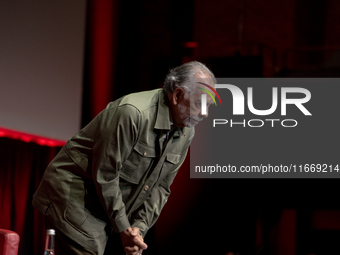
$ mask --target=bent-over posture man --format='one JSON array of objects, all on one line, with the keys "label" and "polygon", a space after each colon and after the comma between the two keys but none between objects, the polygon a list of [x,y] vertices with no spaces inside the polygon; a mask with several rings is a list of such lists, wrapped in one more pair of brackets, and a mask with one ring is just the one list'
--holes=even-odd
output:
[{"label": "bent-over posture man", "polygon": [[[147,247],[143,240],[148,230],[156,221],[170,194],[170,186],[186,156],[189,146],[194,135],[194,126],[206,116],[201,116],[201,94],[206,92],[196,88],[202,86],[198,81],[214,86],[214,75],[204,64],[194,61],[182,65],[170,71],[165,80],[164,88],[127,95],[111,103],[85,127],[69,140],[49,165],[45,172],[39,187],[33,197],[33,206],[44,214],[47,226],[56,230],[56,239],[55,250],[57,255],[78,254],[103,254],[110,234],[114,231],[120,234],[121,242],[126,254],[130,255],[141,254]],[[213,103],[208,99],[208,104]]]}]

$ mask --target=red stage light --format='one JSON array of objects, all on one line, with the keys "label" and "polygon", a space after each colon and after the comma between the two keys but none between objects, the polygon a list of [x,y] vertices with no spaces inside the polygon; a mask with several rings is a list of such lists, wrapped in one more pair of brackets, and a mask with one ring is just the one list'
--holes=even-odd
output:
[{"label": "red stage light", "polygon": [[5,137],[13,139],[21,140],[28,143],[31,142],[36,143],[40,145],[43,145],[52,147],[56,147],[60,146],[60,147],[64,146],[66,142],[64,141],[48,138],[35,135],[22,132],[14,130],[3,128],[0,127],[0,137]]}]

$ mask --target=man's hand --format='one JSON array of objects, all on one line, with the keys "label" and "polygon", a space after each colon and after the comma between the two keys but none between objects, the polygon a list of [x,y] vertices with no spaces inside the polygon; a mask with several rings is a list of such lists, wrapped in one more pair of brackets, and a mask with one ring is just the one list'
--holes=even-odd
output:
[{"label": "man's hand", "polygon": [[142,254],[142,251],[146,249],[147,247],[142,237],[139,233],[139,229],[137,227],[131,228],[131,227],[126,230],[121,232],[120,231],[121,240],[124,250],[127,255],[135,255]]}]

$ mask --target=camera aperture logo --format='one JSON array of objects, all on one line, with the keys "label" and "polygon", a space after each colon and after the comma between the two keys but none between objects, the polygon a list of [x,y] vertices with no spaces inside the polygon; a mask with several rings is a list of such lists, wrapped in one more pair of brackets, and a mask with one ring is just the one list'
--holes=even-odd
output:
[{"label": "camera aperture logo", "polygon": [[[280,100],[281,116],[287,116],[287,105],[294,105],[306,116],[310,116],[312,115],[303,104],[307,103],[311,98],[311,94],[309,90],[299,87],[281,87],[280,93],[281,95]],[[263,127],[267,125],[273,127],[279,122],[282,127],[296,127],[299,122],[295,119],[283,119],[283,120],[274,118],[242,120],[243,121],[236,121],[232,119],[226,119],[221,118],[217,119],[213,119],[213,127],[220,125],[228,125],[232,127],[240,126],[245,127]],[[231,92],[233,101],[233,115],[245,115],[245,97],[243,91],[237,86],[230,84],[215,84],[215,89],[227,89]],[[279,104],[278,101],[278,87],[272,87],[272,106],[268,109],[260,110],[255,108],[253,102],[253,87],[247,87],[247,103],[248,109],[252,114],[260,116],[265,116],[273,114],[277,109]],[[200,87],[196,87],[208,93],[201,95],[201,115],[207,115],[207,103],[206,94],[210,95],[216,106],[217,104],[215,98],[208,90]],[[200,82],[196,82],[207,87],[217,96],[222,106],[222,102],[220,97],[216,90],[211,86]],[[296,94],[303,95],[303,97],[297,98],[289,98],[288,94]]]}]

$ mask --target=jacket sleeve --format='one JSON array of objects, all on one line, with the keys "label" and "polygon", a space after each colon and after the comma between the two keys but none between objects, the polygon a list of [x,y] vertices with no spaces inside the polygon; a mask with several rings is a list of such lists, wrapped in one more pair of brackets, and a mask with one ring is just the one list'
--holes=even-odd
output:
[{"label": "jacket sleeve", "polygon": [[180,160],[175,169],[169,172],[166,177],[162,180],[158,186],[154,187],[151,193],[146,201],[133,213],[131,221],[132,223],[132,227],[138,227],[142,236],[144,237],[149,229],[154,225],[158,218],[160,214],[162,209],[167,201],[170,194],[170,187],[179,169],[183,163],[186,157],[188,151],[187,149],[182,156]]},{"label": "jacket sleeve", "polygon": [[109,105],[105,110],[97,116],[98,125],[93,150],[92,176],[100,201],[108,216],[115,232],[120,232],[125,230],[130,227],[122,197],[121,191],[119,187],[119,170],[122,164],[130,153],[138,138],[138,129],[140,121],[140,114],[138,110],[131,105],[115,106],[113,107]]}]

